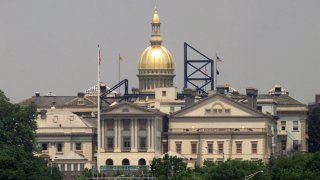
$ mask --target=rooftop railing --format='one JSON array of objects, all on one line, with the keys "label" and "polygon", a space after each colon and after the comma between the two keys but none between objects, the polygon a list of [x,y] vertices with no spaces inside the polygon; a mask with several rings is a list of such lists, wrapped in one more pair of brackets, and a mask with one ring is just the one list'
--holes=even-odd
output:
[{"label": "rooftop railing", "polygon": [[170,133],[207,133],[205,132],[212,133],[247,133],[266,132],[266,129],[264,128],[171,128],[167,131]]}]

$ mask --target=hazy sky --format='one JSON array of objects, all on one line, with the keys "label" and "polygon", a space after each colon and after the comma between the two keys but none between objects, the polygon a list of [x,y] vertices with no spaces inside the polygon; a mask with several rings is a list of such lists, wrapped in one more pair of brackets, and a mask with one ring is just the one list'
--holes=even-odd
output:
[{"label": "hazy sky", "polygon": [[[12,0],[0,0],[0,87],[13,102],[18,102],[33,95],[37,91],[43,95],[49,92],[59,95],[73,95],[90,87],[96,83],[97,58],[97,44],[101,45],[102,62],[101,71],[101,79],[111,87],[118,82],[118,52],[123,58],[122,67],[122,78],[128,78],[130,88],[138,87],[137,68],[140,54],[149,44],[151,28],[150,23],[154,8],[154,0]],[[295,98],[305,103],[314,101],[314,94],[320,93],[320,77],[319,73],[320,65],[320,0],[266,0],[262,1],[252,0],[158,0],[157,6],[161,21],[161,32],[163,39],[163,44],[172,54],[175,62],[176,70],[175,85],[181,90],[183,83],[183,42],[187,42],[208,56],[214,58],[216,51],[224,61],[219,66],[220,73],[218,84],[229,84],[241,92],[245,92],[245,88],[251,86],[258,88],[260,93],[265,93],[276,84],[281,84]]]}]

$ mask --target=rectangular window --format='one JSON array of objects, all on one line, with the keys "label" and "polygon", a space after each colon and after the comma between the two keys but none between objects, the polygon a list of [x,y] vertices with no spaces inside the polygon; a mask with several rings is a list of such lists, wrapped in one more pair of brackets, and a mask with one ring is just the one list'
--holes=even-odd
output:
[{"label": "rectangular window", "polygon": [[230,114],[231,110],[229,109],[225,109],[225,113],[228,114]]},{"label": "rectangular window", "polygon": [[108,137],[107,140],[107,149],[109,149],[109,150],[114,148],[114,138],[112,137]]},{"label": "rectangular window", "polygon": [[298,131],[299,129],[299,125],[298,121],[293,121],[293,131]]},{"label": "rectangular window", "polygon": [[146,130],[147,124],[147,120],[145,119],[139,119],[138,123],[139,121],[139,130]]},{"label": "rectangular window", "polygon": [[191,143],[191,154],[196,154],[197,152],[197,143]]},{"label": "rectangular window", "polygon": [[80,171],[83,171],[84,169],[84,163],[80,163]]},{"label": "rectangular window", "polygon": [[238,154],[242,154],[242,142],[236,142],[236,153]]},{"label": "rectangular window", "polygon": [[175,108],[173,107],[175,106],[171,106],[170,108],[170,112],[173,113]]},{"label": "rectangular window", "polygon": [[79,164],[75,163],[73,165],[73,171],[78,171],[78,165]]},{"label": "rectangular window", "polygon": [[62,152],[63,150],[63,144],[62,143],[58,143],[57,146],[57,152]]},{"label": "rectangular window", "polygon": [[130,127],[131,123],[130,119],[124,119],[123,122],[123,130],[126,131],[130,131]]},{"label": "rectangular window", "polygon": [[48,144],[46,143],[42,143],[41,145],[42,151],[48,151]]},{"label": "rectangular window", "polygon": [[112,119],[107,119],[106,122],[108,132],[109,131],[113,131],[114,129],[114,120]]},{"label": "rectangular window", "polygon": [[286,121],[281,121],[281,130],[284,131],[286,130]]},{"label": "rectangular window", "polygon": [[180,143],[176,143],[176,152],[180,154],[182,153],[182,144]]},{"label": "rectangular window", "polygon": [[146,137],[141,137],[139,138],[140,148],[146,148]]},{"label": "rectangular window", "polygon": [[257,110],[260,111],[262,111],[262,106],[257,106]]},{"label": "rectangular window", "polygon": [[65,171],[65,164],[60,164],[60,171],[63,171],[61,172]]},{"label": "rectangular window", "polygon": [[257,143],[259,142],[253,141],[255,142],[251,142],[252,155],[253,154],[257,154]]},{"label": "rectangular window", "polygon": [[80,143],[76,143],[75,146],[75,150],[77,151],[81,151],[82,149],[82,144]]},{"label": "rectangular window", "polygon": [[71,165],[73,164],[68,163],[67,166],[67,171],[71,171]]},{"label": "rectangular window", "polygon": [[212,142],[208,142],[207,146],[208,154],[212,154],[213,152],[213,143]]},{"label": "rectangular window", "polygon": [[162,91],[162,96],[165,97],[166,95],[166,91]]},{"label": "rectangular window", "polygon": [[126,148],[130,148],[131,146],[131,137],[124,137],[123,140],[123,147]]},{"label": "rectangular window", "polygon": [[222,142],[218,142],[218,152],[219,154],[223,154],[224,152],[224,143]]}]

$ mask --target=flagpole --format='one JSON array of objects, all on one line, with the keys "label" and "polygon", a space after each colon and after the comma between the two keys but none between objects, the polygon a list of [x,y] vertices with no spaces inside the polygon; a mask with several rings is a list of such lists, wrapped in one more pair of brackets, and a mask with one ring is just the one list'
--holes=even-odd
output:
[{"label": "flagpole", "polygon": [[215,73],[214,71],[215,75],[215,77],[214,77],[215,79],[214,82],[215,80],[214,85],[215,83],[214,87],[216,91],[217,89],[217,59],[218,61],[217,57],[218,57],[216,52],[216,58],[214,63],[215,63],[214,67],[216,67],[214,69]]},{"label": "flagpole", "polygon": [[97,94],[98,110],[97,108],[98,113],[97,122],[97,129],[98,133],[97,140],[98,138],[97,143],[98,143],[97,156],[97,167],[99,173],[100,171],[100,159],[99,157],[101,145],[101,141],[100,128],[101,130],[100,123],[100,111],[101,107],[99,106],[101,106],[100,101],[100,62],[101,64],[100,48],[98,44],[98,72],[97,76],[98,82],[97,86],[98,90]]},{"label": "flagpole", "polygon": [[[121,71],[120,66],[120,57],[121,57],[119,52],[118,56],[119,54],[118,59],[118,83],[120,83],[120,71],[121,73],[120,69]],[[120,86],[118,90],[119,92],[119,94],[121,94],[120,90]]]}]

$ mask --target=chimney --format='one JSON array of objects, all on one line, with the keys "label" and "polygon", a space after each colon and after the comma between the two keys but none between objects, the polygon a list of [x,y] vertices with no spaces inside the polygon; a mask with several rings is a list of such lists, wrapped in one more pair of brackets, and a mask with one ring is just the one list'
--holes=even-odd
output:
[{"label": "chimney", "polygon": [[218,86],[217,85],[216,90],[219,94],[227,94],[229,91],[229,87],[225,86]]},{"label": "chimney", "polygon": [[40,93],[39,92],[35,92],[35,96],[38,97],[40,97]]},{"label": "chimney", "polygon": [[195,91],[191,89],[187,88],[184,88],[183,91],[183,93],[185,97],[185,108],[190,106],[191,105],[195,102]]},{"label": "chimney", "polygon": [[102,93],[106,92],[106,85],[104,84],[100,84],[100,92]]},{"label": "chimney", "polygon": [[315,97],[315,102],[316,104],[320,104],[320,94],[316,94]]},{"label": "chimney", "polygon": [[254,108],[252,109],[256,109],[257,107],[257,101],[258,89],[250,87],[251,88],[247,88],[246,91],[247,98],[248,104],[247,104],[248,106]]},{"label": "chimney", "polygon": [[78,92],[77,95],[78,98],[84,98],[85,94],[84,92]]}]

